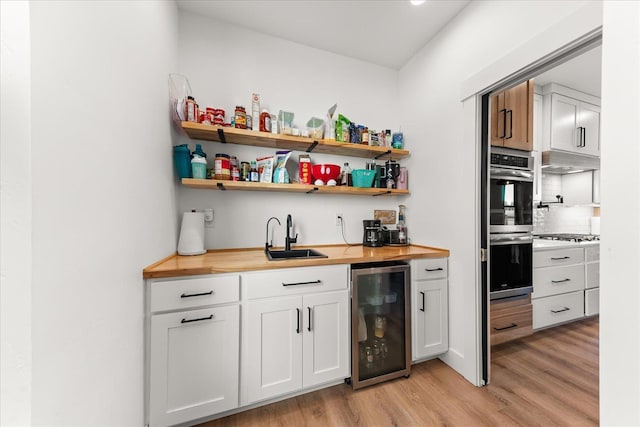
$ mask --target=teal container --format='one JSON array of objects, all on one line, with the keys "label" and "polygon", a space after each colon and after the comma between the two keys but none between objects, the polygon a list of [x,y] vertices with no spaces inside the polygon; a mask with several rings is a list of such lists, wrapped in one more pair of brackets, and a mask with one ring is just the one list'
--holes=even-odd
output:
[{"label": "teal container", "polygon": [[206,159],[195,154],[191,162],[192,175],[194,179],[206,179],[206,165],[207,167]]},{"label": "teal container", "polygon": [[186,143],[181,145],[175,146],[173,148],[173,157],[175,169],[179,179],[192,177],[191,154]]},{"label": "teal container", "polygon": [[352,171],[352,175],[353,187],[366,188],[371,187],[376,174],[376,170],[361,169],[357,169]]}]

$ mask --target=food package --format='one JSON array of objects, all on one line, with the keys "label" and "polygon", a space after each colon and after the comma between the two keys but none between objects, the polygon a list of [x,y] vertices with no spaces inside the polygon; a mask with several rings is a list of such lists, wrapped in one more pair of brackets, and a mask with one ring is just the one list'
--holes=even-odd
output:
[{"label": "food package", "polygon": [[312,184],[312,175],[311,160],[309,154],[300,154],[299,157],[299,183],[302,184],[308,184],[308,185]]},{"label": "food package", "polygon": [[263,182],[270,183],[272,182],[273,174],[274,160],[274,156],[264,156],[266,157],[257,158],[257,164],[259,176],[259,182]]},{"label": "food package", "polygon": [[349,130],[350,120],[341,114],[339,114],[336,123],[335,129],[336,137],[336,141],[341,142],[350,142],[349,134]]},{"label": "food package", "polygon": [[312,117],[307,123],[307,129],[309,137],[317,140],[323,138],[324,122],[321,118]]},{"label": "food package", "polygon": [[260,116],[260,95],[256,93],[252,93],[252,110],[251,108],[252,125],[254,130],[259,130]]},{"label": "food package", "polygon": [[273,183],[290,183],[290,176],[287,170],[287,162],[291,154],[291,151],[277,151],[275,159],[275,169],[273,177]]},{"label": "food package", "polygon": [[293,131],[293,125],[294,113],[280,110],[278,116],[278,124],[279,134],[292,135]]}]

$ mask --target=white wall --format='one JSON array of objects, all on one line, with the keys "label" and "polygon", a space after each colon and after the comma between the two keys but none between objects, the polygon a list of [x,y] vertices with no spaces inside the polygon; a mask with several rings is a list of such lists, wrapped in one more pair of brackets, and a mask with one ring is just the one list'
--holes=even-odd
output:
[{"label": "white wall", "polygon": [[601,191],[602,215],[601,268],[600,325],[600,425],[640,425],[640,306],[640,270],[637,265],[640,258],[640,151],[638,144],[640,137],[640,38],[640,2],[605,1],[603,13],[602,127],[601,134],[603,139],[601,159]]},{"label": "white wall", "polygon": [[1,339],[0,368],[0,425],[29,425],[31,421],[31,232],[31,182],[29,178],[31,171],[30,92],[30,64],[29,5],[25,2],[0,2],[1,32],[1,95],[0,196],[1,243],[0,254],[0,335]]},{"label": "white wall", "polygon": [[143,424],[143,267],[175,251],[176,220],[168,103],[168,73],[176,69],[177,11],[174,2],[31,2],[32,123],[33,253],[32,318],[33,375],[32,420],[33,425],[80,425],[139,426]]},{"label": "white wall", "polygon": [[[475,143],[477,129],[463,135],[465,120],[473,122],[476,114],[475,101],[471,100],[463,107],[460,96],[469,78],[512,52],[518,52],[518,47],[583,6],[585,2],[564,1],[560,2],[530,1],[509,2],[497,1],[470,2],[456,18],[401,69],[399,83],[401,114],[406,139],[421,141],[420,149],[414,149],[408,163],[414,184],[418,181],[424,190],[412,193],[408,206],[410,211],[420,212],[418,222],[412,224],[412,235],[414,239],[450,249],[450,350],[444,360],[474,383],[479,383],[476,322],[479,317],[475,297],[479,259],[478,226],[479,210],[476,184],[479,178],[479,148]],[[502,74],[491,71],[487,84],[496,82],[518,69],[503,67]]]},{"label": "white wall", "polygon": [[[395,130],[401,125],[397,111],[397,71],[308,47],[181,11],[180,15],[179,66],[181,73],[188,77],[196,100],[201,107],[211,106],[224,108],[228,118],[237,104],[250,109],[251,93],[261,94],[262,103],[273,115],[282,110],[294,112],[297,125],[302,128],[311,116],[323,118],[330,106],[337,102],[338,111],[353,121],[378,130],[385,128]],[[342,213],[345,219],[347,241],[358,243],[362,238],[362,219],[373,218],[373,209],[397,209],[397,205],[406,201],[406,197],[333,196],[314,194],[239,192],[226,192],[180,188],[179,205],[181,211],[214,207],[214,227],[207,229],[206,244],[207,248],[242,247],[256,247],[264,244],[266,220],[271,216],[278,216],[284,225],[275,229],[275,245],[283,245],[285,232],[284,222],[288,213],[292,214],[299,236],[298,244],[342,243],[342,237],[335,223],[335,213]],[[201,142],[209,158],[209,167],[213,167],[213,157],[219,152],[235,155],[242,161],[269,154],[274,154],[274,150],[221,144],[217,142]],[[352,168],[364,168],[366,159],[314,154],[310,156],[314,163],[349,163]],[[407,141],[407,149],[412,150],[423,144],[421,140]],[[189,143],[192,150],[196,143],[184,137],[173,143]],[[410,228],[412,213],[407,212]],[[409,171],[410,186],[413,171]]]}]

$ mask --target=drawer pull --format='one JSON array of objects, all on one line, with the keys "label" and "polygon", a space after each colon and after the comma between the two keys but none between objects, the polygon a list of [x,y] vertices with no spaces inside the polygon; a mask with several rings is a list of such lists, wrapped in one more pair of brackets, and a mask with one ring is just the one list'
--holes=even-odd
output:
[{"label": "drawer pull", "polygon": [[425,294],[424,292],[420,292],[420,293],[422,296],[422,308],[421,306],[420,311],[425,312]]},{"label": "drawer pull", "polygon": [[568,256],[563,256],[565,257],[552,257],[549,259],[554,260],[562,260],[569,259],[572,257]]},{"label": "drawer pull", "polygon": [[565,307],[559,310],[552,310],[554,309],[550,310],[550,311],[555,314],[567,311],[571,310],[570,309],[569,307]]},{"label": "drawer pull", "polygon": [[302,282],[286,283],[282,283],[283,286],[295,286],[299,285],[316,284],[321,284],[322,282],[321,280],[317,280],[315,281]]},{"label": "drawer pull", "polygon": [[207,320],[211,320],[214,318],[213,314],[207,317],[192,319],[188,320],[184,318],[181,321],[182,324],[186,323],[202,321]]},{"label": "drawer pull", "polygon": [[499,328],[495,327],[494,326],[494,330],[499,331],[510,329],[518,326],[517,324],[513,323],[511,323],[511,325],[504,327]]},{"label": "drawer pull", "polygon": [[551,281],[551,283],[562,283],[571,281],[571,279],[569,278],[564,278],[566,279],[556,281],[554,280]]},{"label": "drawer pull", "polygon": [[192,294],[187,294],[183,293],[180,297],[181,298],[187,298],[191,297],[204,296],[211,295],[215,292],[212,290],[208,292],[207,292]]},{"label": "drawer pull", "polygon": [[443,271],[443,268],[439,267],[438,268],[430,269],[425,269],[425,271],[430,272],[439,271]]}]

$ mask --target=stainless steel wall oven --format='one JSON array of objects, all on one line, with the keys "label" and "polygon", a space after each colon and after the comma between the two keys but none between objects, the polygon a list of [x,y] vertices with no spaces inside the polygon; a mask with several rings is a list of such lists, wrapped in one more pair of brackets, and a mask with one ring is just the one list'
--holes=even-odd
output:
[{"label": "stainless steel wall oven", "polygon": [[533,192],[533,159],[528,152],[491,147],[489,175],[489,215],[490,235],[489,246],[490,268],[490,299],[497,299],[525,294],[532,292]]}]

